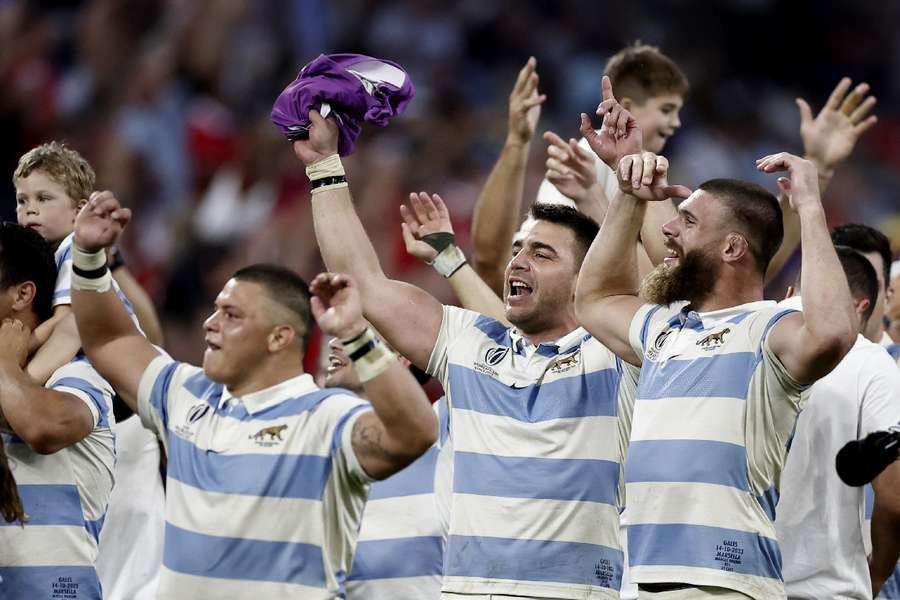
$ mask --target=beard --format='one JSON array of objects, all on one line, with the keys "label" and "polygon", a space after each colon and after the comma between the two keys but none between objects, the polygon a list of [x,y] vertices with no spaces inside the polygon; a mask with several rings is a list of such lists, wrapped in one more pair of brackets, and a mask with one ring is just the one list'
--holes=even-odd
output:
[{"label": "beard", "polygon": [[654,304],[666,305],[685,300],[695,304],[701,302],[711,294],[719,273],[719,263],[702,249],[688,251],[677,264],[670,267],[664,263],[659,265],[645,277],[641,284],[640,295],[647,301]]}]

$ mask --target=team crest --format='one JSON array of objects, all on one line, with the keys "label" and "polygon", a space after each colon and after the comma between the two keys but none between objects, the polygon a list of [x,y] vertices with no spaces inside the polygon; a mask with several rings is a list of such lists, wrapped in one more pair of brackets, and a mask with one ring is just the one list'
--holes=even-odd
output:
[{"label": "team crest", "polygon": [[258,432],[248,437],[259,445],[261,446],[268,447],[276,445],[278,442],[283,441],[282,434],[289,426],[285,424],[281,424],[260,429]]},{"label": "team crest", "polygon": [[580,364],[580,350],[567,356],[557,359],[550,369],[551,373],[562,373],[574,368]]},{"label": "team crest", "polygon": [[697,341],[696,345],[700,346],[705,350],[714,350],[721,346],[725,343],[725,336],[731,332],[730,328],[726,328],[718,332],[711,333],[703,338]]}]

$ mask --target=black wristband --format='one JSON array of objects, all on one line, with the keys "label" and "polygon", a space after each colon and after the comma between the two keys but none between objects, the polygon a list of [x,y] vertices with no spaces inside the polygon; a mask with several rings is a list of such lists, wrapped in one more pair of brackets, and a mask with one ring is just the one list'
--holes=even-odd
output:
[{"label": "black wristband", "polygon": [[323,186],[336,184],[343,183],[347,183],[347,179],[345,175],[338,175],[340,176],[335,176],[318,179],[311,181],[311,189],[313,190]]},{"label": "black wristband", "polygon": [[77,275],[85,279],[99,279],[105,275],[109,270],[106,264],[96,269],[88,270],[84,270],[73,264],[72,267],[73,274]]},{"label": "black wristband", "polygon": [[455,244],[455,236],[453,233],[443,232],[435,232],[424,236],[420,239],[433,248],[439,253],[452,244]]},{"label": "black wristband", "polygon": [[369,341],[348,356],[354,362],[358,360],[370,351],[376,346],[377,343],[374,339]]}]

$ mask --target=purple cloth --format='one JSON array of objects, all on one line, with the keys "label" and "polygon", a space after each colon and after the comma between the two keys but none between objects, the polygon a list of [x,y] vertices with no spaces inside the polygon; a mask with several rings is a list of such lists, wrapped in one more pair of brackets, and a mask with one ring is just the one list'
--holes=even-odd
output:
[{"label": "purple cloth", "polygon": [[388,124],[390,118],[403,112],[415,93],[412,82],[404,70],[395,63],[358,54],[323,54],[304,66],[295,80],[285,88],[275,101],[271,114],[271,120],[289,140],[304,139],[310,126],[309,111],[315,109],[324,114],[328,111],[335,117],[339,127],[338,153],[342,156],[351,154],[363,120],[381,127]]}]

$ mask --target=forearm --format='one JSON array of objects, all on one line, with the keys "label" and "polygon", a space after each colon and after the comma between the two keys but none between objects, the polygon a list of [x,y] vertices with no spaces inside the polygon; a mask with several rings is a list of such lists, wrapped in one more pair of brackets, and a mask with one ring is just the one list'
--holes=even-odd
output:
[{"label": "forearm", "polygon": [[873,483],[875,498],[871,523],[872,553],[869,565],[874,594],[876,596],[883,582],[891,576],[900,558],[900,462],[895,462],[882,472]]},{"label": "forearm", "polygon": [[473,254],[472,261],[475,272],[499,295],[503,291],[503,273],[509,258],[512,241],[520,220],[527,162],[530,144],[507,140],[499,158],[488,178],[475,206],[472,226]]},{"label": "forearm", "polygon": [[385,448],[393,454],[413,460],[434,443],[437,430],[436,418],[424,391],[406,367],[396,360],[393,365],[378,376],[363,383],[366,398],[370,401],[389,438]]},{"label": "forearm", "polygon": [[131,274],[127,267],[123,266],[112,271],[112,275],[127,298],[131,303],[140,325],[149,340],[157,346],[163,346],[163,336],[161,324],[157,313],[150,296]]},{"label": "forearm", "polygon": [[19,366],[7,360],[2,360],[0,364],[0,410],[10,429],[36,451],[40,453],[53,453],[81,439],[91,431],[86,425],[84,412],[89,409],[72,403],[61,393],[36,384]]},{"label": "forearm", "polygon": [[506,323],[504,303],[469,265],[465,264],[447,279],[463,307]]},{"label": "forearm", "polygon": [[[819,202],[800,206],[799,215],[803,253],[801,269],[801,292],[803,297],[805,330],[810,341],[837,354],[834,358],[836,363],[846,352],[855,339],[858,325],[847,280],[828,231],[824,210]],[[826,350],[826,356],[831,353]]]},{"label": "forearm", "polygon": [[799,214],[789,207],[789,199],[782,193],[778,200],[781,208],[783,221],[783,236],[782,243],[778,251],[768,265],[765,277],[765,282],[768,283],[780,273],[799,245],[801,236]]},{"label": "forearm", "polygon": [[44,384],[56,370],[71,361],[81,347],[81,343],[73,315],[69,314],[58,322],[51,333],[49,338],[39,349],[26,366],[26,371],[33,381],[40,385]]},{"label": "forearm", "polygon": [[636,240],[646,211],[646,203],[638,200],[634,197],[619,193],[613,200],[597,236],[594,240],[584,260],[578,278],[575,297],[576,311],[589,306],[607,297],[624,295],[637,296],[639,288],[638,263]]}]

